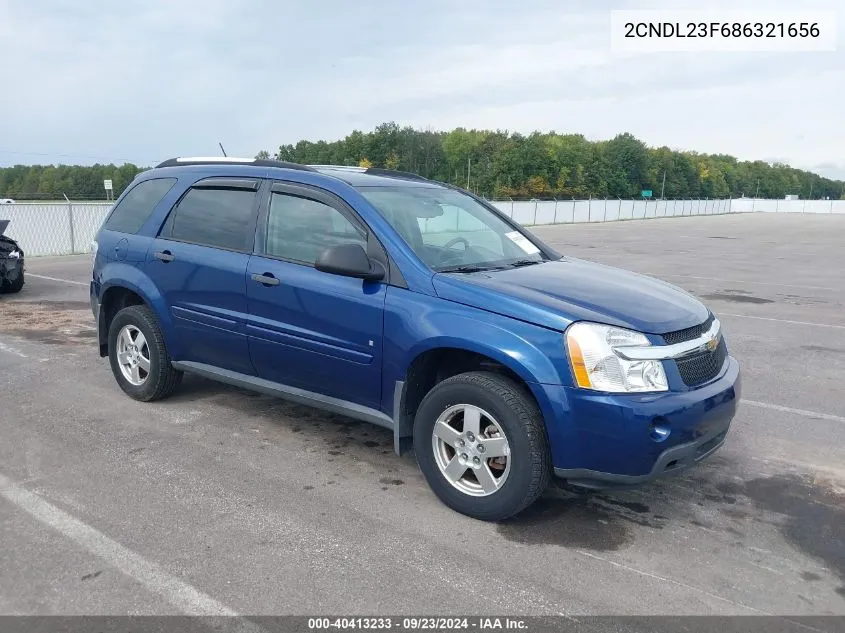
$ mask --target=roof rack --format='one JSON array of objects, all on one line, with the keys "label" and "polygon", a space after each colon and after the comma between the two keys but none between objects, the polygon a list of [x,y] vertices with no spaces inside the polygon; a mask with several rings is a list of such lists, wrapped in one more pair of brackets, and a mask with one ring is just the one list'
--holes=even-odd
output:
[{"label": "roof rack", "polygon": [[156,168],[193,165],[224,164],[242,164],[263,167],[268,167],[294,169],[305,171],[317,171],[308,166],[300,164],[270,159],[261,159],[237,157],[230,157],[212,156],[210,157],[182,157],[170,158],[156,165]]},{"label": "roof rack", "polygon": [[367,168],[366,173],[369,174],[390,177],[396,177],[421,181],[426,181],[430,180],[416,173],[402,171],[378,168]]},{"label": "roof rack", "polygon": [[195,157],[177,157],[168,159],[158,164],[156,168],[179,166],[219,164],[241,164],[262,167],[282,168],[306,171],[344,171],[386,177],[400,178],[419,181],[428,181],[428,179],[414,173],[381,168],[340,165],[318,164],[307,165],[271,159],[260,159],[243,157],[203,156]]},{"label": "roof rack", "polygon": [[317,170],[326,170],[349,171],[359,173],[363,173],[367,172],[368,168],[357,166],[334,165],[328,164],[310,164],[307,166]]},{"label": "roof rack", "polygon": [[308,166],[316,170],[346,171],[371,175],[400,178],[422,181],[429,180],[417,174],[403,171],[372,167],[349,166],[339,165],[320,165],[312,164]]}]

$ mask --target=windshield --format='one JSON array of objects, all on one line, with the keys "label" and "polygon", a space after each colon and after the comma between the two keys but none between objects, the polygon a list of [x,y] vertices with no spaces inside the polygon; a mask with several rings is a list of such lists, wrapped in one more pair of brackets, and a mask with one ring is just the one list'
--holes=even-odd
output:
[{"label": "windshield", "polygon": [[540,250],[528,239],[491,211],[463,193],[447,189],[424,187],[358,187],[359,191],[376,207],[419,257],[432,269],[439,272],[469,272],[534,264],[545,260]]}]

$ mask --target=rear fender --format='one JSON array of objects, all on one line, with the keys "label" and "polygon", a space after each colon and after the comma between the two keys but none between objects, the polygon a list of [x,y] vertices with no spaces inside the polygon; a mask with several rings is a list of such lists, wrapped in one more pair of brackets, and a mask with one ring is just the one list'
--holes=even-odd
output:
[{"label": "rear fender", "polygon": [[170,355],[175,361],[181,357],[181,349],[178,339],[172,335],[173,329],[173,323],[169,308],[164,298],[150,278],[141,270],[135,266],[119,262],[108,262],[102,268],[99,277],[99,294],[98,299],[101,307],[98,313],[98,334],[100,346],[107,344],[108,340],[108,330],[105,322],[106,312],[102,307],[108,299],[110,291],[120,288],[131,291],[140,297],[147,306],[151,308],[156,317]]}]

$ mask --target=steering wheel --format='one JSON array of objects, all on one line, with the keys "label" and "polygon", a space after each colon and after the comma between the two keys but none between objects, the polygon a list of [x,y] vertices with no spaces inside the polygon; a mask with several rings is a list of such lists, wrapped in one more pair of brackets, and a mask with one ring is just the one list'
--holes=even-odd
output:
[{"label": "steering wheel", "polygon": [[442,248],[449,249],[454,245],[460,242],[464,242],[464,250],[467,251],[470,249],[470,245],[466,239],[462,237],[456,237],[447,242]]},{"label": "steering wheel", "polygon": [[[439,255],[438,260],[439,265],[448,265],[454,262],[460,262],[465,256],[470,249],[470,245],[466,239],[462,237],[455,237],[442,246],[443,249]],[[451,247],[460,242],[464,242],[464,251],[459,251]]]}]

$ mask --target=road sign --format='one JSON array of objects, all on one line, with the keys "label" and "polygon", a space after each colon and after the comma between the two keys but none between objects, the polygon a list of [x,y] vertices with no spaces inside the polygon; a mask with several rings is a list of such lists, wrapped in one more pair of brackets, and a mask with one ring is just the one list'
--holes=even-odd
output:
[{"label": "road sign", "polygon": [[652,190],[642,190],[641,192],[641,196],[644,198],[648,198],[652,197]]},{"label": "road sign", "polygon": [[107,179],[103,181],[105,191],[112,191],[113,189],[113,183],[111,179]]}]

